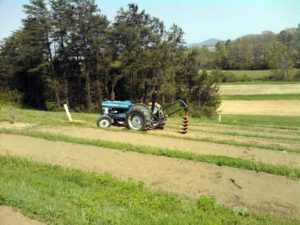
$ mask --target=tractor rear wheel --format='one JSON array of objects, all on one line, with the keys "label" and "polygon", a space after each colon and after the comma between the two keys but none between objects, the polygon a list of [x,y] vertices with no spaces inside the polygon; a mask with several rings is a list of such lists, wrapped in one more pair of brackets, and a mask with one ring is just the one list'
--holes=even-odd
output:
[{"label": "tractor rear wheel", "polygon": [[105,116],[101,116],[97,121],[97,126],[103,128],[107,128],[111,126],[112,122],[111,118],[109,116],[103,115]]},{"label": "tractor rear wheel", "polygon": [[145,114],[142,111],[134,109],[128,112],[125,121],[126,125],[128,129],[137,130],[146,130],[146,127],[147,123]]}]

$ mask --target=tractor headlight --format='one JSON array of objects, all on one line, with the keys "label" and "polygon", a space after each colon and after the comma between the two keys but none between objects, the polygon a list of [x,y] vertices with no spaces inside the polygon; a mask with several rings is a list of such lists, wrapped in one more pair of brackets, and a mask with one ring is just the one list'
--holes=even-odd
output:
[{"label": "tractor headlight", "polygon": [[109,111],[108,113],[108,108],[102,108],[102,115],[108,115]]}]

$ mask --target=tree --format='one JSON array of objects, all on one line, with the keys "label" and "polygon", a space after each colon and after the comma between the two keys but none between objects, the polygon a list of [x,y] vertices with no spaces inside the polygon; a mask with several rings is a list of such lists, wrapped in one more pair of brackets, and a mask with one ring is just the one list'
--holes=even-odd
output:
[{"label": "tree", "polygon": [[177,78],[177,84],[179,88],[177,94],[185,99],[190,103],[191,113],[194,115],[199,115],[203,114],[209,116],[215,113],[221,102],[218,92],[219,88],[217,84],[217,78],[213,76],[209,76],[207,72],[204,70],[200,73],[200,67],[197,63],[197,51],[194,50],[188,53],[184,58],[182,62],[182,70],[178,73]]},{"label": "tree", "polygon": [[[95,111],[104,98],[127,100],[139,101],[141,96],[141,90],[145,82],[159,84],[158,100],[164,104],[184,97],[190,101],[194,108],[203,110],[207,106],[212,106],[211,99],[203,96],[208,93],[209,84],[206,88],[209,76],[198,74],[199,66],[211,65],[213,52],[205,63],[202,62],[207,51],[202,51],[195,54],[187,53],[183,37],[184,31],[174,24],[168,30],[160,20],[139,9],[136,4],[129,4],[127,8],[118,10],[118,12],[112,25],[98,8],[94,0],[50,0],[48,5],[42,0],[31,0],[29,4],[24,6],[26,17],[23,21],[23,27],[3,42],[0,48],[0,79],[12,89],[16,88],[24,94],[24,104],[37,108],[46,109],[56,109],[66,102],[75,110]],[[197,63],[195,68],[189,60]]]},{"label": "tree", "polygon": [[23,28],[15,32],[14,32],[12,36],[5,40],[1,50],[2,58],[5,64],[5,70],[11,81],[11,88],[15,88],[23,93],[23,103],[33,107],[40,108],[44,108],[46,87],[45,84],[45,79],[49,74],[50,70],[49,66],[52,59],[49,35],[50,24],[49,23],[48,11],[43,0],[32,0],[29,5],[24,5],[26,17],[23,21]]},{"label": "tree", "polygon": [[283,79],[290,79],[290,75],[289,72],[291,68],[292,68],[294,64],[293,59],[292,45],[294,30],[283,30],[285,31],[281,31],[278,36],[278,39],[282,45],[281,51],[281,55],[278,64],[278,72],[281,72],[283,77]]}]

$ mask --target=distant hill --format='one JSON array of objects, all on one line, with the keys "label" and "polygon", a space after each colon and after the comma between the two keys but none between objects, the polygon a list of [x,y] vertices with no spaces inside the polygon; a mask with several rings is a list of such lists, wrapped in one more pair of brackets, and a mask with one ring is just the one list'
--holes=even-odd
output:
[{"label": "distant hill", "polygon": [[213,46],[217,43],[221,41],[223,41],[218,39],[212,38],[210,39],[209,39],[199,43],[192,43],[187,46],[190,48],[197,47],[201,47],[205,45],[208,46]]}]

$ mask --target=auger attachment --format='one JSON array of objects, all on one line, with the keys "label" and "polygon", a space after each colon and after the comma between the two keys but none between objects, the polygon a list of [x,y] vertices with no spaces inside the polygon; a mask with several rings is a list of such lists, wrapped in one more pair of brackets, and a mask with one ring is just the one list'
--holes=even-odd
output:
[{"label": "auger attachment", "polygon": [[186,134],[188,129],[188,113],[186,113],[183,117],[182,128],[180,133],[182,134]]}]

